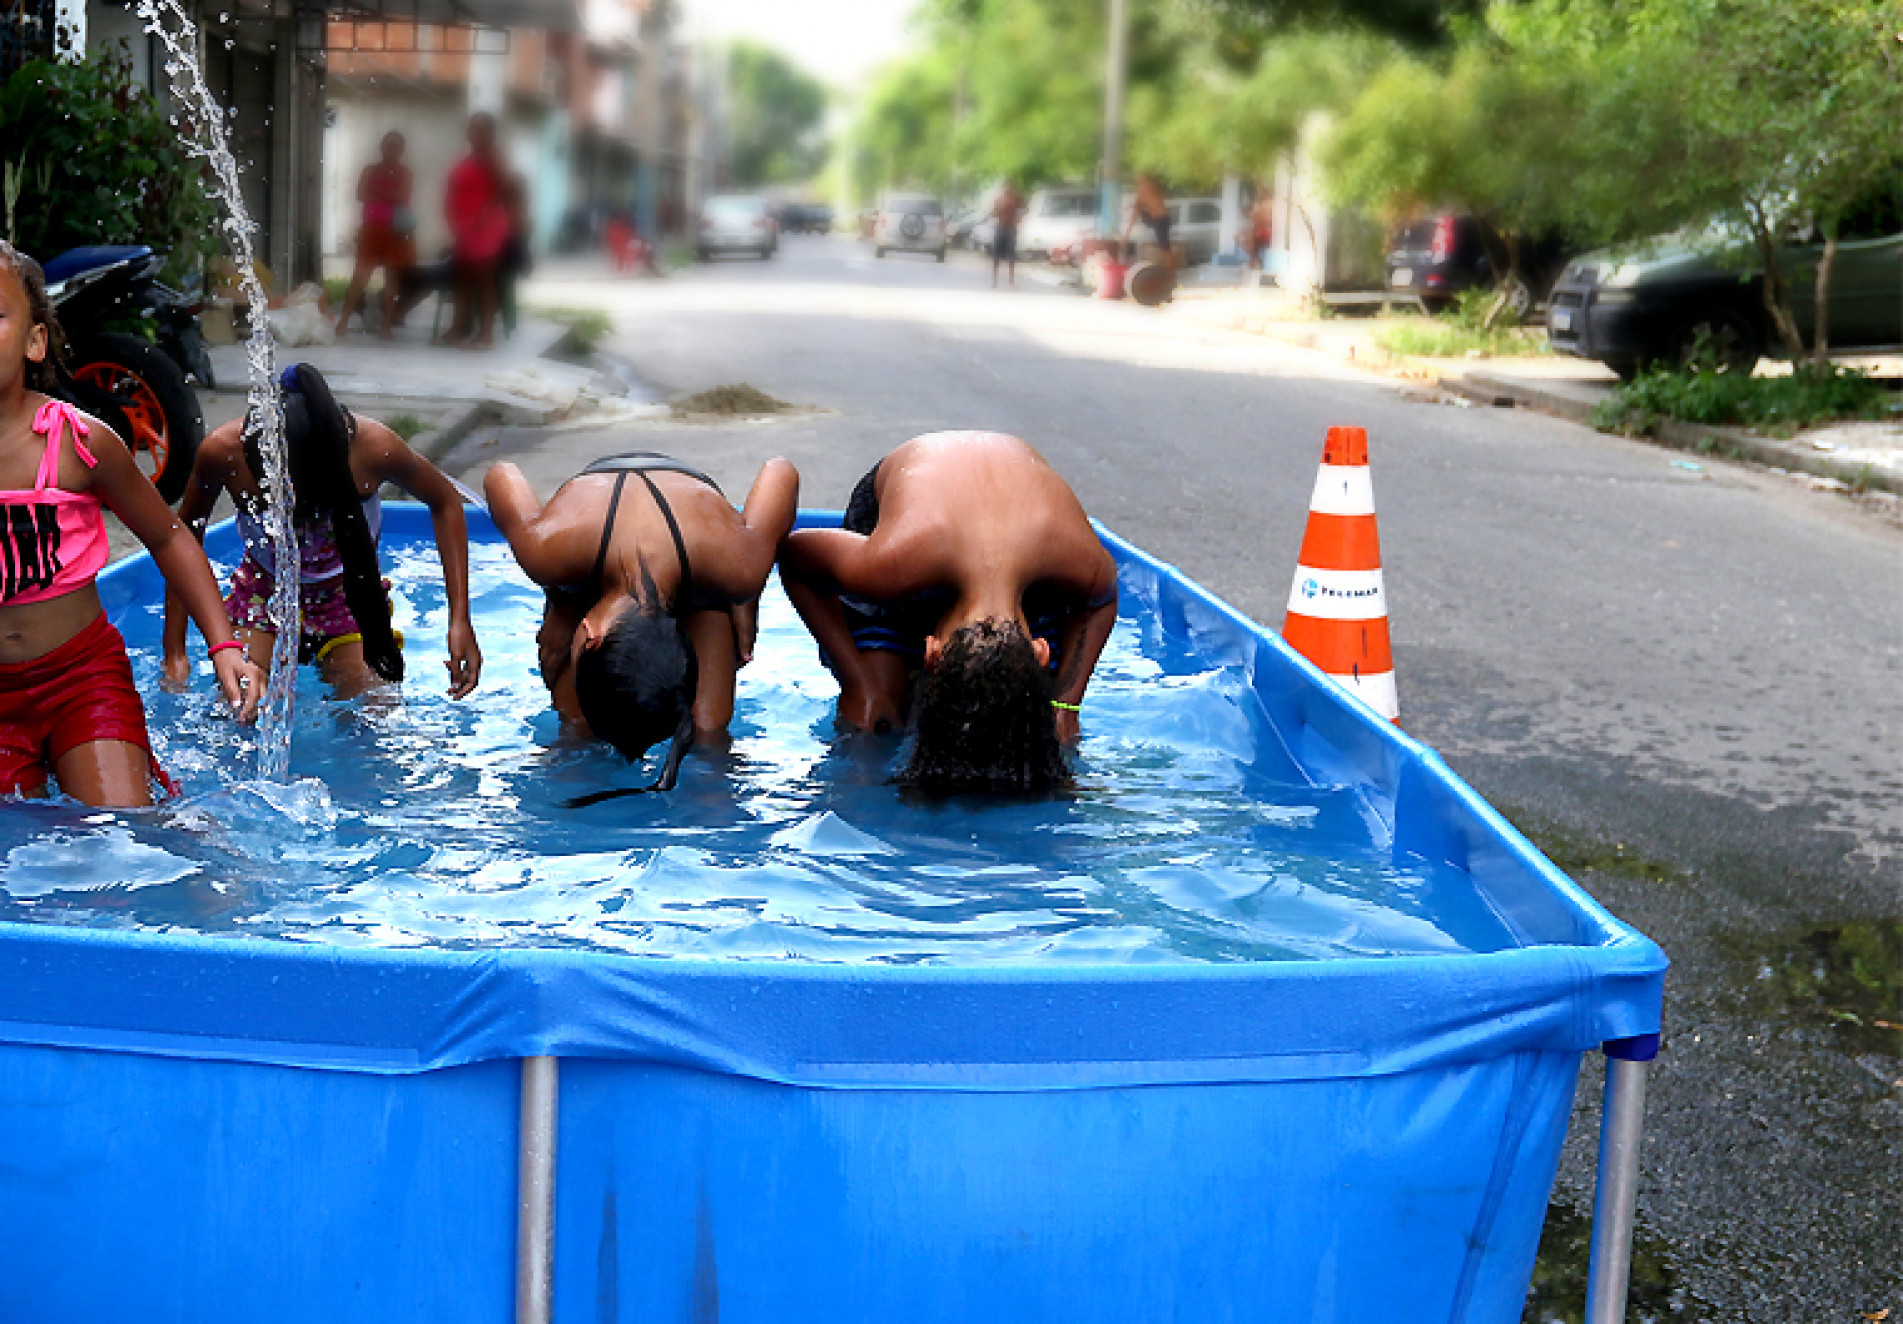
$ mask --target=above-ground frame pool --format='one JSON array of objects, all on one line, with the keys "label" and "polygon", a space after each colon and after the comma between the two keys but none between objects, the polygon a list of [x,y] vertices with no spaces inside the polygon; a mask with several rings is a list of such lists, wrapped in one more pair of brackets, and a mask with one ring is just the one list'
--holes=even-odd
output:
[{"label": "above-ground frame pool", "polygon": [[[441,619],[425,512],[392,505],[384,528],[411,671],[402,703],[327,704],[305,683],[292,786],[235,786],[247,733],[211,719],[208,694],[152,698],[155,738],[187,789],[182,804],[123,815],[24,803],[0,809],[0,1313],[3,1320],[1230,1320],[1518,1321],[1584,1052],[1613,1055],[1595,1251],[1599,1318],[1609,1318],[1628,1213],[1640,1070],[1659,1029],[1663,954],[1576,888],[1426,749],[1365,709],[1265,632],[1171,570],[1106,534],[1122,570],[1119,628],[1089,695],[1077,798],[1042,806],[908,805],[887,781],[891,742],[831,740],[824,677],[774,588],[727,755],[693,757],[677,792],[564,811],[565,797],[640,777],[600,751],[563,745],[530,673],[533,601],[483,514],[471,511],[485,686],[459,709],[438,698]],[[156,673],[156,571],[140,557],[100,577],[148,693]],[[207,544],[229,563],[236,541],[226,525]]]}]

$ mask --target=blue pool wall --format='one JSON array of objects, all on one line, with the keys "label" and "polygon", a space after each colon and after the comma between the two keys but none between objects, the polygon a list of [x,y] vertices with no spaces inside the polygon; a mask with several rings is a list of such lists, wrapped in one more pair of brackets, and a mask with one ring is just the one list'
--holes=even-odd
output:
[{"label": "blue pool wall", "polygon": [[[562,1060],[554,1302],[558,1319],[1357,1320],[1401,1309],[1409,1319],[1518,1320],[1583,1053],[1603,1041],[1657,1032],[1664,959],[1655,946],[1596,906],[1424,748],[1335,687],[1266,633],[1173,571],[1109,535],[1126,601],[1243,669],[1291,764],[1317,783],[1358,786],[1396,853],[1463,866],[1525,947],[1486,954],[1190,967],[947,969],[704,962],[550,950],[360,951],[254,940],[0,925],[0,1319],[505,1319],[511,1311],[518,1056],[556,1053]],[[100,583],[114,616],[149,603],[157,575],[142,558],[113,568]],[[385,541],[428,539],[425,513],[394,505]],[[212,531],[213,555],[236,552],[229,526]],[[496,537],[475,511],[471,537]]]}]

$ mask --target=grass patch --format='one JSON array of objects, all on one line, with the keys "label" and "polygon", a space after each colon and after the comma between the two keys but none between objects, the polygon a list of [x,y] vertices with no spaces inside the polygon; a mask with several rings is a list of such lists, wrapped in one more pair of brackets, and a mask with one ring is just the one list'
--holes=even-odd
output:
[{"label": "grass patch", "polygon": [[1594,409],[1592,424],[1601,430],[1636,436],[1650,435],[1665,418],[1712,426],[1741,426],[1771,436],[1786,437],[1803,428],[1834,421],[1883,418],[1888,412],[1889,396],[1882,383],[1854,369],[1831,365],[1821,371],[1805,368],[1785,376],[1757,377],[1700,368],[1691,371],[1655,369],[1620,387]]},{"label": "grass patch", "polygon": [[1433,357],[1463,357],[1475,354],[1484,357],[1541,356],[1551,352],[1543,331],[1535,328],[1507,327],[1488,331],[1463,327],[1436,318],[1406,321],[1381,329],[1376,336],[1377,343],[1389,353],[1404,356]]},{"label": "grass patch", "polygon": [[1458,295],[1453,305],[1437,317],[1402,321],[1377,332],[1376,339],[1381,348],[1394,355],[1426,357],[1507,357],[1551,354],[1551,349],[1543,328],[1512,325],[1509,316],[1504,324],[1486,327],[1485,318],[1497,296],[1492,289],[1478,288],[1465,291]]},{"label": "grass patch", "polygon": [[612,318],[600,309],[585,308],[547,307],[532,309],[534,315],[570,328],[574,335],[576,352],[583,357],[593,354],[613,329]]},{"label": "grass patch", "polygon": [[398,435],[405,443],[409,443],[424,430],[423,421],[415,414],[406,412],[394,415],[384,420],[387,427]]},{"label": "grass patch", "polygon": [[323,279],[322,283],[329,305],[333,309],[340,308],[349,286],[349,278],[340,276],[330,276]]}]

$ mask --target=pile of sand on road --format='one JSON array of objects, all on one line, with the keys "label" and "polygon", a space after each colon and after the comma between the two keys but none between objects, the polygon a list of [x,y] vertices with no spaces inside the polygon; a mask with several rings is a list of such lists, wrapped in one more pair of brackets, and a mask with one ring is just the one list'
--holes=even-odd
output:
[{"label": "pile of sand on road", "polygon": [[795,411],[798,407],[777,399],[746,383],[715,387],[674,402],[672,408],[677,417],[714,417],[731,418],[767,416]]}]

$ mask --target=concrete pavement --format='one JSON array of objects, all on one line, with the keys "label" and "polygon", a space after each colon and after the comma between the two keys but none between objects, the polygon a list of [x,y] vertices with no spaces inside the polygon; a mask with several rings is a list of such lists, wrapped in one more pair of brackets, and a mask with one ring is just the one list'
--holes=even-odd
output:
[{"label": "concrete pavement", "polygon": [[[801,467],[804,505],[838,507],[862,471],[900,439],[939,427],[990,427],[1025,435],[1047,453],[1099,518],[1266,622],[1279,625],[1326,425],[1357,422],[1370,430],[1404,721],[1616,911],[1659,939],[1676,961],[1646,1147],[1640,1219],[1658,1246],[1649,1286],[1670,1318],[1783,1321],[1903,1309],[1903,1196],[1903,1041],[1868,1022],[1903,1023],[1903,773],[1896,750],[1903,727],[1903,531],[1851,504],[1718,459],[1688,471],[1669,453],[1522,410],[1463,409],[1329,355],[1132,306],[1095,303],[1032,286],[993,294],[975,266],[875,258],[847,240],[789,239],[775,263],[721,263],[657,282],[610,284],[582,276],[537,283],[537,300],[608,309],[618,328],[610,344],[667,398],[741,381],[813,410],[778,421],[637,422],[609,431],[478,428],[444,462],[471,483],[494,458],[517,458],[544,492],[608,449],[652,446],[700,463],[737,494],[768,455],[786,453]],[[1588,1208],[1597,1070],[1588,1068],[1552,1229]]]}]

